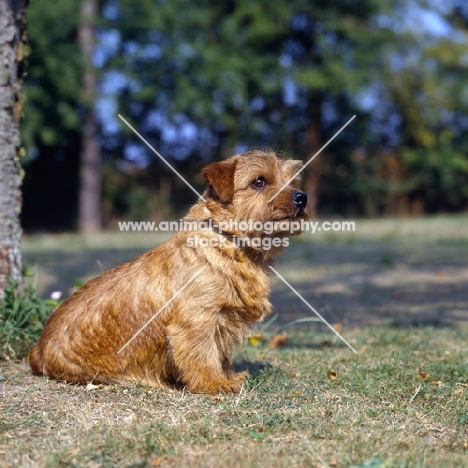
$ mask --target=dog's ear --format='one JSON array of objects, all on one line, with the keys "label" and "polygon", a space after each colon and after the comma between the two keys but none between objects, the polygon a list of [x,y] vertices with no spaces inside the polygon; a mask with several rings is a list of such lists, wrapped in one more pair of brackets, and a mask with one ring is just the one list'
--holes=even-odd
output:
[{"label": "dog's ear", "polygon": [[202,173],[206,181],[213,190],[219,199],[223,202],[228,202],[232,197],[234,193],[234,175],[236,164],[236,160],[228,160],[224,161],[213,163],[204,168]]}]

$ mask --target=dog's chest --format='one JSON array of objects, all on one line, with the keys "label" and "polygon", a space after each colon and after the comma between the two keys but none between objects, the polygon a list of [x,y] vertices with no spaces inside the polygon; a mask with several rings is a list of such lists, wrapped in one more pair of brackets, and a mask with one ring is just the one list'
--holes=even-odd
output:
[{"label": "dog's chest", "polygon": [[226,274],[227,294],[228,300],[225,306],[226,309],[230,309],[236,312],[236,315],[242,316],[246,322],[251,323],[262,319],[266,314],[270,312],[271,306],[268,297],[270,290],[270,281],[264,270],[256,265],[253,267],[249,265],[239,264]]}]

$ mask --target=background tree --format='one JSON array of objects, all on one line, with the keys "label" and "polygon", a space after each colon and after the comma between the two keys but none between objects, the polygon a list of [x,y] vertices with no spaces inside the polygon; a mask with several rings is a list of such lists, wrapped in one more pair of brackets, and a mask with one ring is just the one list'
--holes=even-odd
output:
[{"label": "background tree", "polygon": [[21,147],[19,129],[19,121],[22,109],[20,90],[22,72],[22,63],[24,58],[26,41],[25,22],[27,0],[12,1],[6,0],[0,0],[0,295],[2,295],[8,278],[13,277],[15,281],[20,282],[21,278],[21,250],[20,246],[21,234],[19,219],[21,208],[21,169],[19,160]]},{"label": "background tree", "polygon": [[22,225],[25,230],[31,231],[48,229],[53,231],[76,228],[77,224],[79,157],[81,153],[83,129],[81,97],[83,69],[83,62],[77,39],[77,33],[81,3],[74,0],[57,0],[52,8],[44,8],[39,2],[32,2],[28,8],[28,33],[31,52],[28,58],[28,73],[24,85],[26,100],[24,114],[22,121],[22,135],[27,152],[23,161],[25,169],[23,188],[24,207],[22,214]]},{"label": "background tree", "polygon": [[98,12],[98,0],[82,0],[81,17],[78,32],[78,38],[84,63],[83,76],[83,123],[84,127],[82,149],[80,157],[78,227],[80,232],[88,234],[98,232],[101,228],[101,149],[99,139],[99,128],[95,113],[95,103],[98,89],[97,77],[93,61],[94,57],[96,37],[95,28]]},{"label": "background tree", "polygon": [[[106,225],[125,216],[133,219],[158,218],[175,215],[193,201],[192,192],[157,159],[117,117],[118,111],[134,124],[147,140],[196,184],[204,183],[198,175],[202,165],[248,148],[270,146],[306,160],[355,113],[358,117],[308,169],[305,184],[320,215],[414,215],[445,210],[460,210],[467,206],[466,132],[468,109],[463,72],[467,50],[466,7],[458,0],[450,0],[442,8],[430,0],[329,2],[290,0],[217,2],[206,0],[188,4],[181,0],[102,0],[95,22],[80,21],[88,16],[79,13],[90,1],[57,0],[47,12],[37,4],[31,5],[31,70],[28,82],[28,106],[24,127],[29,159],[24,186],[25,207],[23,220],[25,228],[69,229],[78,225],[79,158],[88,135],[96,145],[96,130],[103,145],[103,214]],[[88,49],[86,61],[79,45],[80,25],[95,26],[96,42],[93,60]],[[100,122],[91,119],[93,107],[83,92],[83,76],[99,79],[94,109]]]},{"label": "background tree", "polygon": [[[379,73],[375,75],[373,95],[377,104],[371,113],[373,128],[370,143],[361,155],[359,166],[361,174],[356,180],[368,215],[419,215],[444,211],[458,211],[466,208],[467,202],[468,165],[466,133],[467,129],[468,103],[464,76],[466,68],[465,59],[468,49],[468,34],[462,13],[468,14],[468,10],[456,1],[450,2],[438,11],[431,2],[422,1],[417,4],[407,5],[393,15],[399,20],[399,29],[394,41],[383,48],[380,56]],[[418,26],[414,26],[413,18],[420,18]],[[429,26],[423,27],[425,21],[429,22]]]},{"label": "background tree", "polygon": [[51,9],[44,10],[36,3],[31,4],[29,11],[29,32],[32,52],[29,61],[29,75],[26,83],[27,99],[23,131],[23,135],[28,151],[25,159],[26,173],[24,184],[24,199],[23,226],[29,230],[48,228],[53,230],[74,229],[78,228],[84,232],[93,232],[100,229],[101,223],[100,207],[101,203],[101,157],[99,127],[95,114],[95,104],[97,89],[96,68],[93,63],[95,26],[99,13],[97,2],[90,0],[79,2],[72,0],[58,0]]},{"label": "background tree", "polygon": [[[324,5],[320,2],[281,1],[275,2],[216,2],[205,0],[187,8],[179,1],[163,2],[154,10],[154,2],[140,0],[132,2],[120,2],[118,8],[108,10],[109,27],[119,32],[114,50],[107,57],[106,67],[119,72],[124,79],[118,93],[121,112],[136,122],[146,137],[166,155],[180,159],[195,155],[199,161],[224,158],[233,151],[241,151],[250,146],[270,146],[282,149],[308,160],[354,113],[361,113],[355,96],[373,80],[368,70],[377,69],[381,45],[393,38],[392,27],[378,24],[377,17],[391,11],[389,2],[361,1],[358,6],[343,2]],[[343,152],[330,151],[311,165],[306,174],[306,185],[313,205],[319,191],[325,205],[345,203],[347,198],[353,203],[345,183],[338,183],[334,168],[341,165],[348,173],[349,157]],[[359,131],[351,128],[340,138],[348,144],[348,154],[360,143]],[[133,144],[142,153],[148,153],[136,138]],[[319,178],[326,176],[326,184],[319,188]],[[131,133],[126,133],[129,141],[134,137]]]}]

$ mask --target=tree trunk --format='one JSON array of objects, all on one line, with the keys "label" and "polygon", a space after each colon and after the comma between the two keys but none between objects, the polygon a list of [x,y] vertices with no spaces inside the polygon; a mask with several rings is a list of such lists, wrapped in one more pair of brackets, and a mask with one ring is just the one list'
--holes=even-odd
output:
[{"label": "tree trunk", "polygon": [[0,0],[0,297],[3,296],[4,288],[9,277],[13,277],[16,281],[21,282],[21,230],[19,218],[21,207],[21,189],[22,169],[19,161],[21,145],[19,130],[19,122],[21,111],[20,87],[21,81],[21,64],[25,50],[26,34],[25,23],[27,0]]},{"label": "tree trunk", "polygon": [[93,59],[95,44],[95,30],[94,23],[98,10],[98,0],[83,0],[81,15],[81,19],[78,36],[84,60],[83,89],[86,109],[83,133],[83,144],[80,159],[80,179],[78,221],[79,232],[87,234],[98,232],[101,228],[101,149],[98,137],[98,125],[95,114],[94,105],[97,92],[97,80],[93,64]]}]

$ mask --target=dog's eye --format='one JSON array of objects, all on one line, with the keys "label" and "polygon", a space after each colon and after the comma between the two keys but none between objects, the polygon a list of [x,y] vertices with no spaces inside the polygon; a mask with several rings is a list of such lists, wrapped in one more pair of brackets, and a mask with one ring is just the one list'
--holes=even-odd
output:
[{"label": "dog's eye", "polygon": [[264,177],[258,177],[252,184],[254,188],[259,189],[263,189],[266,185],[266,181]]}]

